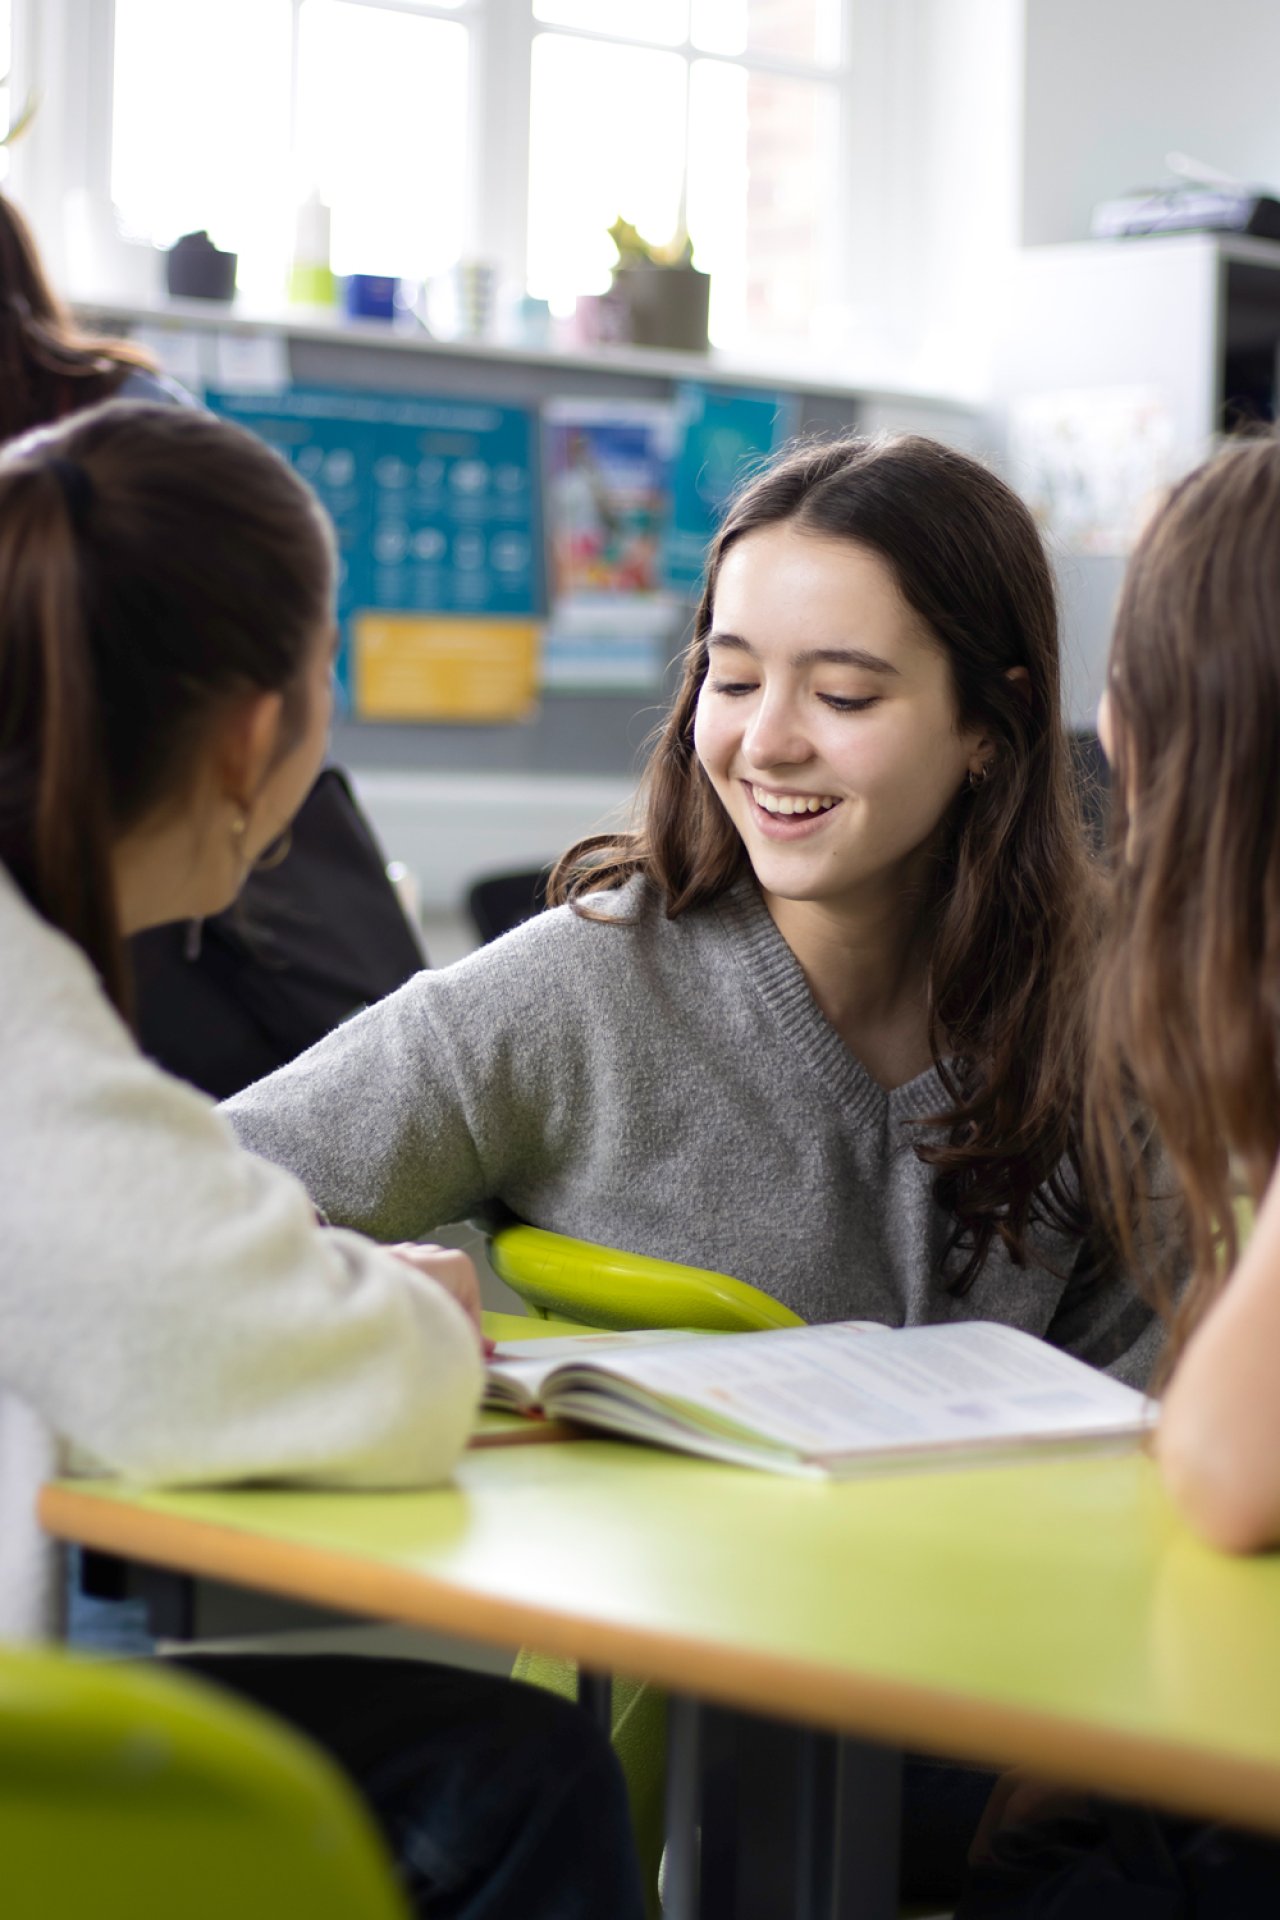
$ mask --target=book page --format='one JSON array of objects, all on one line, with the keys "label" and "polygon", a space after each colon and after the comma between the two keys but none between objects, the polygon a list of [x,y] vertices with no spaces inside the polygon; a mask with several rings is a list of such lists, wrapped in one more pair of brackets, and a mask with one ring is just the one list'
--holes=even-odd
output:
[{"label": "book page", "polygon": [[651,1329],[627,1331],[594,1331],[577,1335],[519,1341],[503,1340],[487,1363],[483,1405],[509,1410],[537,1411],[545,1378],[558,1367],[572,1360],[588,1359],[617,1346],[630,1347],[706,1338],[698,1329]]},{"label": "book page", "polygon": [[[758,1435],[806,1457],[1008,1442],[1043,1437],[1080,1437],[1137,1430],[1149,1418],[1143,1396],[1029,1335],[992,1323],[951,1323],[898,1329],[829,1325],[707,1341],[691,1347],[600,1355],[596,1363],[574,1372],[573,1385],[614,1381],[625,1398],[628,1383],[712,1432]],[[547,1386],[548,1405],[558,1407],[558,1387],[564,1375]]]}]

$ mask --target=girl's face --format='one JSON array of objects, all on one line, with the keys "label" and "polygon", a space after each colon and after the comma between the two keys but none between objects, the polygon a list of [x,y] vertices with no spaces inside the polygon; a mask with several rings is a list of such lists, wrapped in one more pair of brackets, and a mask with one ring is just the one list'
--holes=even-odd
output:
[{"label": "girl's face", "polygon": [[699,759],[737,830],[766,897],[858,907],[915,878],[968,774],[990,758],[990,742],[978,731],[958,732],[950,668],[944,652],[903,597],[888,565],[871,550],[842,540],[803,533],[784,523],[743,536],[725,557],[715,591],[707,673],[698,699],[694,739]]}]

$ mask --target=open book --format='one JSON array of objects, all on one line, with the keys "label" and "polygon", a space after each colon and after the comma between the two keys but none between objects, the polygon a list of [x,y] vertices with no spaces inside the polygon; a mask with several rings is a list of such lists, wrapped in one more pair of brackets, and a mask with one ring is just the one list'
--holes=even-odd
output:
[{"label": "open book", "polygon": [[1140,1394],[1029,1334],[994,1323],[971,1322],[889,1329],[872,1322],[849,1322],[747,1334],[699,1335],[669,1331],[505,1343],[490,1365],[486,1404],[579,1422],[591,1428],[733,1463],[816,1477],[839,1477],[903,1466],[947,1464],[1047,1450],[1113,1449],[1134,1442],[1154,1422],[1155,1406]]}]

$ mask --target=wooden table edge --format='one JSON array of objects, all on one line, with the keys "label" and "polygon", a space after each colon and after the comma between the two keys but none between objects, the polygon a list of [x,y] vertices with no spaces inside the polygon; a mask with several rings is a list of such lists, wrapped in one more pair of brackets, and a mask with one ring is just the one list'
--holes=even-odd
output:
[{"label": "wooden table edge", "polygon": [[63,1485],[47,1485],[39,1495],[39,1520],[48,1533],[63,1540],[166,1568],[332,1608],[340,1598],[344,1611],[496,1645],[526,1644],[601,1671],[643,1678],[674,1692],[843,1734],[1000,1767],[1018,1765],[1069,1785],[1159,1805],[1171,1811],[1280,1834],[1280,1766],[1095,1725],[1001,1702],[869,1674],[846,1673],[786,1656],[752,1653],[694,1636],[577,1618],[536,1604],[488,1596],[438,1577],[230,1527],[125,1507]]}]

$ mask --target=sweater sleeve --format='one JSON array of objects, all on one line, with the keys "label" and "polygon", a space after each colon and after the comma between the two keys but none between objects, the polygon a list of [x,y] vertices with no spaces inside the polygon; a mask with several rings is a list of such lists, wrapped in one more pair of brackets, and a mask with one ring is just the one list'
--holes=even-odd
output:
[{"label": "sweater sleeve", "polygon": [[[572,950],[579,931],[565,909],[543,915],[448,969],[423,972],[284,1067],[228,1101],[223,1109],[244,1146],[296,1174],[325,1218],[385,1241],[420,1237],[440,1225],[484,1211],[538,1166],[556,1163],[564,1116],[581,1081]],[[579,1005],[588,998],[579,972]]]},{"label": "sweater sleeve", "polygon": [[245,1153],[209,1102],[142,1059],[76,954],[59,950],[47,981],[2,1023],[8,1086],[0,1095],[0,1143],[6,1160],[5,1245],[0,1274],[0,1382],[101,1465],[147,1483],[194,1484],[250,1479],[389,1487],[431,1483],[447,1473],[468,1433],[482,1372],[473,1332],[453,1299],[399,1261],[352,1234],[318,1228],[306,1193],[294,1179]]}]

